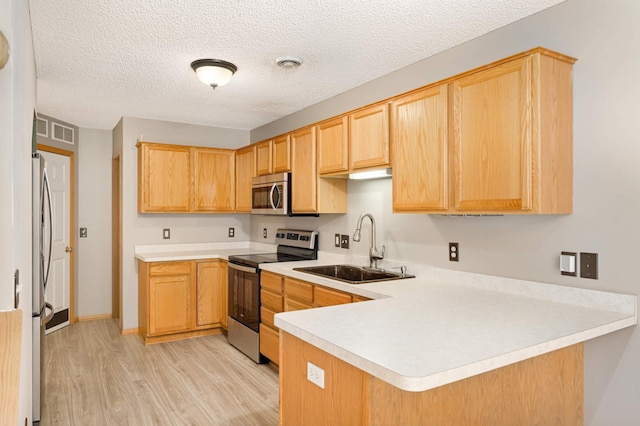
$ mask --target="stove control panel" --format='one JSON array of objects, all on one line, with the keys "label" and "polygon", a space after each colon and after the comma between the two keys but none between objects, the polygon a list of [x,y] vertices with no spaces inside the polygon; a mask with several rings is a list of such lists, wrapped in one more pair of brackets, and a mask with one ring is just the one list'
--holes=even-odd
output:
[{"label": "stove control panel", "polygon": [[278,229],[276,233],[275,244],[303,248],[314,249],[317,243],[318,233],[317,231],[296,230],[282,229]]}]

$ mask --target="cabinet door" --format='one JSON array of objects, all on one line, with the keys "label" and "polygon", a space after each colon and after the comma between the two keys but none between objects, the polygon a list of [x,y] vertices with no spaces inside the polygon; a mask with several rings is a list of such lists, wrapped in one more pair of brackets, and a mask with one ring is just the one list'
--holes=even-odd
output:
[{"label": "cabinet door", "polygon": [[149,291],[148,334],[152,336],[192,330],[194,326],[193,301],[193,284],[191,275],[175,275],[173,276],[154,276],[149,278]]},{"label": "cabinet door", "polygon": [[194,168],[194,189],[192,210],[198,212],[232,212],[235,208],[235,154],[233,150],[208,148],[193,148]]},{"label": "cabinet door", "polygon": [[532,204],[531,188],[532,182],[531,157],[532,153],[531,80],[531,57],[524,57],[453,81],[453,131],[454,209],[460,211],[502,211],[530,209]]},{"label": "cabinet door", "polygon": [[256,176],[256,164],[255,145],[251,145],[240,149],[236,151],[236,169],[237,173],[236,180],[236,212],[251,212],[252,196],[252,178]]},{"label": "cabinet door", "polygon": [[256,143],[257,163],[257,176],[264,175],[273,173],[272,158],[272,154],[273,142],[270,140]]},{"label": "cabinet door", "polygon": [[394,100],[391,108],[391,132],[393,151],[393,212],[412,212],[442,210],[447,209],[447,176],[448,172],[447,161],[447,114],[448,85],[442,84]]},{"label": "cabinet door", "polygon": [[350,114],[349,126],[350,136],[350,151],[349,155],[350,167],[353,170],[389,165],[389,107],[387,103],[377,104]]},{"label": "cabinet door", "polygon": [[316,149],[315,126],[293,133],[292,140],[292,211],[295,213],[313,213],[317,212],[317,188],[316,155]]},{"label": "cabinet door", "polygon": [[211,261],[209,262],[198,262],[197,267],[196,306],[196,325],[200,327],[220,324],[222,311],[222,284],[220,278],[220,261]]},{"label": "cabinet door", "polygon": [[228,265],[227,261],[220,261],[219,265],[220,295],[220,306],[221,326],[226,330],[228,326]]},{"label": "cabinet door", "polygon": [[188,212],[190,208],[190,192],[191,178],[190,147],[173,145],[141,143],[138,147],[138,209],[139,213],[156,212]]},{"label": "cabinet door", "polygon": [[273,141],[273,173],[286,172],[291,171],[291,157],[290,136],[289,134],[276,137]]},{"label": "cabinet door", "polygon": [[348,117],[344,116],[323,123],[317,126],[317,164],[319,175],[347,171],[349,167],[349,146]]}]

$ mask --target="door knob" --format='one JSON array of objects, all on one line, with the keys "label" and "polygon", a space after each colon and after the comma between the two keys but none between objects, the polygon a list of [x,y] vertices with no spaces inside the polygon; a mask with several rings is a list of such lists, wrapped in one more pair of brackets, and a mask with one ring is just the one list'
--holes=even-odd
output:
[{"label": "door knob", "polygon": [[72,248],[67,246],[65,249],[65,252],[69,253],[72,252],[73,249]]}]

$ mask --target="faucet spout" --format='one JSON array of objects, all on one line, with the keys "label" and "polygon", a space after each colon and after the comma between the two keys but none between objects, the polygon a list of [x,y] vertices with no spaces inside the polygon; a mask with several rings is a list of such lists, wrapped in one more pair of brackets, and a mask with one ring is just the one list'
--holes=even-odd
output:
[{"label": "faucet spout", "polygon": [[382,260],[384,258],[385,250],[384,244],[381,251],[378,250],[376,244],[376,233],[375,220],[373,216],[369,213],[364,213],[358,218],[356,229],[353,236],[353,240],[358,243],[361,239],[361,231],[362,223],[365,218],[369,218],[371,222],[371,246],[369,252],[370,268],[379,269],[377,264],[378,260]]}]

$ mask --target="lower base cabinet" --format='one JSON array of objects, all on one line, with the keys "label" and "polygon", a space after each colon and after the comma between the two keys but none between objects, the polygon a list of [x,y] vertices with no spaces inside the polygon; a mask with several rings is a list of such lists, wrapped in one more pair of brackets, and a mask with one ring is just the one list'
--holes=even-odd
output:
[{"label": "lower base cabinet", "polygon": [[185,338],[219,333],[221,328],[226,326],[226,296],[227,290],[226,261],[216,259],[203,261],[148,262],[138,261],[138,272],[139,312],[138,331],[145,344],[155,343]]},{"label": "lower base cabinet", "polygon": [[[333,424],[377,426],[390,425],[432,425],[436,426],[465,425],[582,425],[584,420],[583,389],[583,343],[574,345],[423,392],[408,392],[395,387],[283,331],[280,336],[282,351],[288,355],[282,358],[280,366],[280,425],[303,425],[308,426]],[[307,365],[309,361],[324,370],[324,389],[307,380]]]},{"label": "lower base cabinet", "polygon": [[279,365],[280,347],[279,329],[274,323],[274,315],[281,312],[285,312],[370,300],[364,297],[354,295],[307,282],[275,274],[264,270],[261,274],[261,313],[260,336],[260,353],[266,357],[274,364]]}]

